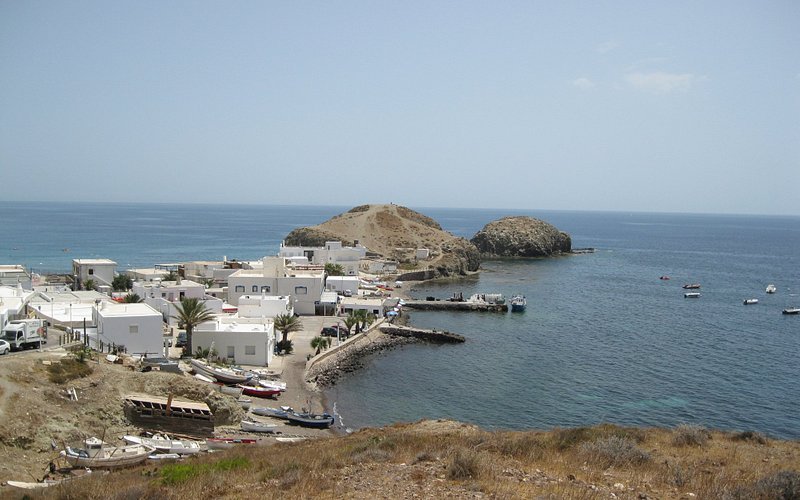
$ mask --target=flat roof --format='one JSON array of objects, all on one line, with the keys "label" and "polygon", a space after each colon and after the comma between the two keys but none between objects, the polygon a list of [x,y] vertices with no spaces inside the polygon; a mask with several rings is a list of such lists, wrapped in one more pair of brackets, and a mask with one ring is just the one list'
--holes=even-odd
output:
[{"label": "flat roof", "polygon": [[116,266],[118,264],[114,261],[109,259],[73,259],[73,262],[82,265],[112,265]]},{"label": "flat roof", "polygon": [[[130,401],[148,403],[166,406],[168,399],[167,397],[136,393],[125,395],[125,399]],[[177,408],[182,408],[198,410],[210,413],[210,409],[207,404],[175,397],[173,397],[170,403],[170,407]]]},{"label": "flat roof", "polygon": [[107,304],[98,310],[98,314],[104,317],[143,316],[155,316],[162,317],[162,314],[157,311],[147,304],[143,303],[126,303],[122,304]]}]

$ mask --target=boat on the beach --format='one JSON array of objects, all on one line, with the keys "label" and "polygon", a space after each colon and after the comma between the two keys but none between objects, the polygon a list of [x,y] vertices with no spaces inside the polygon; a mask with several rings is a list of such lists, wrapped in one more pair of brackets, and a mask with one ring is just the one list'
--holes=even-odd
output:
[{"label": "boat on the beach", "polygon": [[214,385],[217,390],[222,393],[228,395],[238,398],[243,395],[243,390],[241,386],[237,385],[226,385],[220,382],[216,382]]},{"label": "boat on the beach", "polygon": [[699,298],[701,294],[698,292],[687,292],[683,294],[685,298]]},{"label": "boat on the beach", "polygon": [[766,293],[771,294],[776,293],[777,289],[777,288],[774,284],[770,284],[765,288]]},{"label": "boat on the beach", "polygon": [[292,424],[312,428],[322,428],[322,429],[330,427],[334,422],[334,417],[326,413],[319,414],[305,413],[290,413],[287,418],[290,424]]},{"label": "boat on the beach", "polygon": [[57,479],[46,478],[39,482],[31,482],[8,480],[5,484],[10,487],[22,491],[32,491],[40,490],[54,486],[61,485],[76,480],[87,477],[91,477],[92,474],[99,475],[106,475],[110,471],[94,472],[90,469],[86,469],[84,473],[79,475],[72,475]]},{"label": "boat on the beach", "polygon": [[130,444],[140,444],[154,447],[156,451],[160,453],[184,455],[194,454],[207,450],[207,445],[205,441],[172,439],[166,436],[156,434],[151,437],[145,437],[129,435],[123,436],[123,440]]},{"label": "boat on the beach", "polygon": [[233,438],[208,438],[207,441],[209,449],[212,450],[228,449],[241,444],[257,444],[257,439]]},{"label": "boat on the beach", "polygon": [[277,426],[277,424],[270,424],[254,421],[246,420],[242,420],[240,426],[242,431],[250,432],[265,433],[274,433]]},{"label": "boat on the beach", "polygon": [[198,359],[191,359],[190,362],[195,372],[213,378],[219,382],[226,384],[241,384],[254,377],[254,375],[241,370],[211,365]]},{"label": "boat on the beach", "polygon": [[694,284],[687,284],[683,285],[682,289],[690,289],[688,290],[700,289],[701,287],[701,285],[696,283]]},{"label": "boat on the beach", "polygon": [[236,400],[242,408],[246,411],[250,408],[252,403],[252,399],[248,398],[240,397]]},{"label": "boat on the beach", "polygon": [[287,386],[286,382],[276,380],[266,379],[258,379],[258,385],[262,387],[269,388],[276,388],[282,391],[286,390]]},{"label": "boat on the beach", "polygon": [[72,467],[107,468],[114,468],[130,466],[143,462],[156,449],[151,445],[137,444],[118,447],[109,445],[96,437],[85,439],[84,448],[72,448],[68,446],[60,453]]},{"label": "boat on the beach", "polygon": [[290,414],[294,413],[294,411],[291,407],[283,406],[279,408],[263,407],[252,407],[250,411],[256,415],[263,416],[267,416],[286,420]]},{"label": "boat on the beach", "polygon": [[521,295],[514,295],[511,299],[511,312],[522,312],[525,310],[527,303],[525,296]]},{"label": "boat on the beach", "polygon": [[756,304],[760,301],[757,300],[759,299],[753,298],[749,299],[744,299],[743,304],[745,305],[749,305]]},{"label": "boat on the beach", "polygon": [[782,314],[789,315],[795,315],[800,314],[800,307],[794,307],[790,308],[787,308],[782,311]]},{"label": "boat on the beach", "polygon": [[242,388],[241,389],[242,394],[253,397],[265,398],[269,398],[277,396],[282,392],[280,388],[273,387],[253,386],[244,384],[240,384],[236,387]]}]

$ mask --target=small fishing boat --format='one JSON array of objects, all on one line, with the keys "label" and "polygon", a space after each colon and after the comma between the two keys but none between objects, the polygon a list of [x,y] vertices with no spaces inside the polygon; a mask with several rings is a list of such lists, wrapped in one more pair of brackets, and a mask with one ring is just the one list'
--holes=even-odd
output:
[{"label": "small fishing boat", "polygon": [[670,280],[670,277],[666,275],[663,275],[658,278],[661,280]]},{"label": "small fishing boat", "polygon": [[303,413],[290,413],[287,418],[290,424],[292,424],[312,428],[329,428],[334,422],[334,417],[326,413],[319,414]]},{"label": "small fishing boat", "polygon": [[782,314],[789,315],[795,315],[800,314],[800,307],[793,307],[791,308],[783,309]]},{"label": "small fishing boat", "polygon": [[250,411],[256,415],[263,416],[267,416],[286,420],[290,414],[294,414],[294,410],[290,407],[286,406],[283,406],[279,408],[261,407],[252,407]]},{"label": "small fishing boat", "polygon": [[156,451],[160,453],[185,455],[194,454],[207,450],[207,445],[204,441],[186,440],[173,439],[157,434],[151,437],[145,437],[129,435],[123,436],[123,440],[130,444],[140,444],[154,447]]},{"label": "small fishing boat", "polygon": [[241,389],[242,394],[253,397],[265,398],[269,398],[277,396],[281,394],[281,389],[273,387],[253,386],[244,384],[240,384],[236,387],[242,388]]},{"label": "small fishing boat", "polygon": [[745,299],[743,302],[744,305],[749,305],[756,304],[760,301],[757,300],[759,299],[753,298],[749,299]]},{"label": "small fishing boat", "polygon": [[511,302],[511,312],[524,312],[526,307],[527,303],[525,296],[521,295],[514,295],[511,299],[510,304]]},{"label": "small fishing boat", "polygon": [[269,388],[276,388],[281,391],[285,391],[287,387],[286,382],[279,381],[275,380],[263,379],[258,380],[258,385],[262,387]]},{"label": "small fishing boat", "polygon": [[118,447],[109,445],[96,437],[85,439],[84,448],[74,448],[68,447],[60,453],[73,467],[106,468],[113,468],[130,466],[143,462],[156,449],[151,445],[137,444]]},{"label": "small fishing boat", "polygon": [[207,440],[208,446],[210,450],[228,449],[237,445],[246,444],[256,444],[258,440],[254,439],[234,438],[209,438]]},{"label": "small fishing boat", "polygon": [[226,385],[217,381],[214,385],[217,390],[222,393],[228,395],[233,396],[237,398],[241,397],[243,393],[241,386],[236,385],[234,386]]},{"label": "small fishing boat", "polygon": [[277,426],[277,424],[270,424],[254,421],[246,420],[242,420],[240,425],[242,431],[248,432],[267,433],[274,433]]},{"label": "small fishing boat", "polygon": [[766,293],[771,294],[776,293],[777,289],[777,288],[774,284],[770,284],[765,288]]},{"label": "small fishing boat", "polygon": [[226,384],[241,384],[252,378],[254,374],[249,374],[241,370],[211,365],[200,360],[191,358],[190,362],[195,372],[213,378],[219,382]]},{"label": "small fishing boat", "polygon": [[240,397],[236,400],[245,411],[246,411],[250,408],[252,403],[252,399],[248,398]]},{"label": "small fishing boat", "polygon": [[700,293],[698,292],[688,292],[684,293],[684,295],[685,298],[698,298],[700,297]]},{"label": "small fishing boat", "polygon": [[701,287],[701,285],[696,283],[694,284],[687,284],[683,285],[682,289],[690,289],[688,290],[700,289]]},{"label": "small fishing boat", "polygon": [[193,376],[197,379],[204,382],[211,383],[216,383],[216,379],[212,377],[210,377],[200,373],[197,373]]}]

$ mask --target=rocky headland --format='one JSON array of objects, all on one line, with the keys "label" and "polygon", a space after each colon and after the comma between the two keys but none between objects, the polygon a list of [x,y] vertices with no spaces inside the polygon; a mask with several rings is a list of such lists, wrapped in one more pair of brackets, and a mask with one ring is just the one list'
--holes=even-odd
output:
[{"label": "rocky headland", "polygon": [[[352,245],[357,242],[366,247],[370,256],[396,260],[404,271],[419,269],[431,270],[430,278],[463,275],[479,270],[480,256],[476,247],[466,239],[457,237],[446,231],[433,219],[408,208],[392,204],[358,206],[323,223],[315,226],[298,228],[290,232],[285,239],[285,244],[292,246],[322,246],[327,241],[341,241],[346,245]],[[427,248],[430,252],[429,259],[417,260],[416,249]]]},{"label": "rocky headland", "polygon": [[474,236],[471,241],[479,251],[482,257],[492,258],[499,257],[517,257],[528,258],[545,257],[563,254],[571,252],[571,239],[569,234],[542,220],[526,216],[510,216],[489,223]]}]

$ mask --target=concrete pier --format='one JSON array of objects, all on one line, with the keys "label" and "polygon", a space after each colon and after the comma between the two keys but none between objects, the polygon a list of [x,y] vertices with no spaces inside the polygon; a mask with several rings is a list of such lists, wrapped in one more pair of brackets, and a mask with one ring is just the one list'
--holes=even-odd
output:
[{"label": "concrete pier", "polygon": [[465,342],[466,338],[461,335],[445,331],[432,330],[385,324],[379,327],[380,331],[385,334],[392,335],[417,338],[428,341],[446,343],[460,343]]},{"label": "concrete pier", "polygon": [[464,301],[460,302],[448,301],[434,301],[404,300],[404,307],[417,310],[433,310],[456,311],[469,311],[492,312],[508,312],[508,304],[500,304],[480,302],[472,302]]}]

